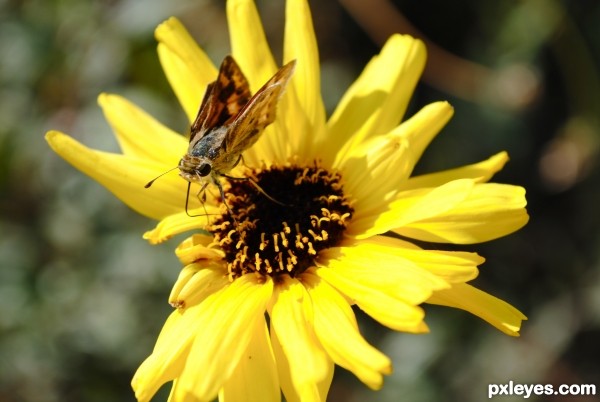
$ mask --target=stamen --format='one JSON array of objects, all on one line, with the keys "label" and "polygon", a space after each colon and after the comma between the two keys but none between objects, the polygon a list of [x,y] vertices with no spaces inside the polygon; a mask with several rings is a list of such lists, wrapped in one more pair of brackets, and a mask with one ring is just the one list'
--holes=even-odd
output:
[{"label": "stamen", "polygon": [[[260,192],[246,180],[231,180],[227,195],[228,209],[207,228],[214,236],[213,247],[219,246],[224,252],[231,280],[247,273],[275,276],[284,274],[295,276],[313,266],[320,250],[338,245],[343,239],[347,221],[352,217],[353,210],[344,193],[340,174],[320,167],[315,162],[314,166],[290,166],[265,168],[250,171],[248,175],[264,192]],[[276,204],[263,194],[282,202]]]}]

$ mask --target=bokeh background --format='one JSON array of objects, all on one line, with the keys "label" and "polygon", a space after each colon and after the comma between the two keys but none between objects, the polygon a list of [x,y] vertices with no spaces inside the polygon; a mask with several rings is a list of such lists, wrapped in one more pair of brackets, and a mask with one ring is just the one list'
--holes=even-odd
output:
[{"label": "bokeh background", "polygon": [[[488,258],[475,284],[520,308],[528,316],[519,339],[508,337],[466,312],[431,306],[426,307],[431,334],[418,336],[388,331],[358,312],[363,335],[393,358],[395,370],[379,393],[370,391],[349,373],[338,368],[329,401],[480,401],[486,399],[489,383],[595,384],[600,393],[600,173],[598,163],[600,140],[600,3],[596,0],[466,0],[458,2],[393,0],[312,0],[311,5],[322,61],[322,88],[329,113],[341,95],[392,32],[411,33],[428,41],[429,63],[408,115],[430,102],[446,99],[455,106],[455,116],[430,147],[417,168],[422,173],[475,162],[506,149],[512,160],[494,180],[527,187],[531,223],[516,234],[487,244],[459,248],[478,252]],[[149,354],[162,323],[172,309],[165,301],[181,266],[172,251],[178,240],[159,246],[150,246],[140,236],[155,223],[137,215],[96,184],[52,153],[42,137],[48,129],[61,129],[91,147],[116,152],[116,143],[95,99],[103,91],[125,95],[171,127],[184,133],[187,122],[162,73],[155,50],[154,27],[171,15],[178,16],[217,64],[230,51],[223,0],[0,0],[0,402],[134,401],[129,382],[138,364]],[[261,0],[258,4],[273,51],[280,57],[285,2]],[[531,401],[598,401],[600,396],[558,397],[530,397]],[[504,401],[522,401],[524,397],[502,397]],[[166,400],[167,387],[154,400]]]}]

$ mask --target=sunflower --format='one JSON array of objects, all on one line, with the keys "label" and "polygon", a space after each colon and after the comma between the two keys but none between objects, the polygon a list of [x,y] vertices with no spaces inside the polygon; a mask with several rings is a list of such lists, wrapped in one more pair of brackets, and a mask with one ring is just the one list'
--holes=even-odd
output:
[{"label": "sunflower", "polygon": [[[517,337],[524,315],[507,303],[469,285],[484,259],[475,253],[424,249],[415,244],[447,243],[469,244],[493,240],[520,229],[528,221],[524,188],[488,182],[509,158],[504,151],[476,164],[414,177],[410,174],[427,145],[450,119],[454,111],[446,101],[427,105],[407,120],[400,122],[427,58],[422,42],[406,35],[393,35],[344,95],[332,115],[326,120],[320,89],[318,52],[307,0],[287,0],[286,17],[283,63],[296,60],[296,71],[278,105],[277,117],[230,175],[252,180],[223,180],[225,199],[207,190],[205,203],[190,194],[189,211],[185,209],[188,183],[175,174],[165,174],[149,190],[143,187],[149,180],[177,166],[189,142],[120,96],[101,94],[98,100],[121,146],[122,155],[89,149],[61,132],[51,131],[46,137],[53,151],[106,187],[136,211],[160,222],[143,236],[155,245],[183,231],[193,233],[175,251],[184,266],[168,300],[175,308],[164,325],[153,352],[141,365],[132,382],[138,401],[148,401],[163,384],[173,380],[170,401],[209,400],[279,401],[281,389],[288,401],[325,401],[336,364],[352,372],[371,389],[379,389],[392,368],[391,360],[368,343],[359,332],[352,304],[391,329],[413,333],[427,332],[422,303],[438,304],[468,310],[507,334]],[[176,19],[171,18],[157,27],[158,54],[169,81],[191,123],[208,84],[216,79],[217,69]],[[232,52],[255,93],[278,69],[267,43],[257,11],[251,0],[227,0]]]}]

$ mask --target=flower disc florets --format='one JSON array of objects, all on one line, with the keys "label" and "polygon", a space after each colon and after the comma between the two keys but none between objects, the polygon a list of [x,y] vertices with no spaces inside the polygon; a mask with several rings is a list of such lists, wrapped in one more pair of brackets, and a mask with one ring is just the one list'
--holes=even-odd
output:
[{"label": "flower disc florets", "polygon": [[[236,278],[250,271],[275,277],[282,274],[297,275],[314,265],[320,250],[338,245],[344,234],[347,222],[352,216],[353,210],[343,192],[340,173],[323,169],[316,163],[311,167],[289,166],[274,166],[264,169],[252,170],[248,176],[251,180],[230,180],[230,188],[227,192],[227,203],[234,216],[227,213],[218,217],[208,228],[224,252],[231,278]],[[253,185],[252,179],[258,186]]]}]

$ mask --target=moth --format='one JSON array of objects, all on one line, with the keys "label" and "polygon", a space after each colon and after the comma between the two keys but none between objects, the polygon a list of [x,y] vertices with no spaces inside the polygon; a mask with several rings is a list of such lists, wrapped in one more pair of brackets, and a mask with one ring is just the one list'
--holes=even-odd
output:
[{"label": "moth", "polygon": [[[216,80],[208,85],[197,116],[191,126],[189,147],[177,166],[180,176],[188,181],[188,185],[185,208],[187,214],[190,188],[191,183],[200,183],[201,187],[198,193],[204,197],[201,201],[205,201],[205,189],[210,184],[214,184],[218,189],[224,204],[231,213],[219,178],[224,177],[230,179],[251,180],[247,178],[237,178],[226,175],[242,161],[242,153],[257,142],[265,128],[275,120],[277,105],[295,69],[296,61],[294,60],[285,65],[252,96],[248,81],[232,56],[226,56],[222,63]],[[251,181],[257,189],[271,199],[256,183]],[[144,186],[148,189],[159,176]]]}]

